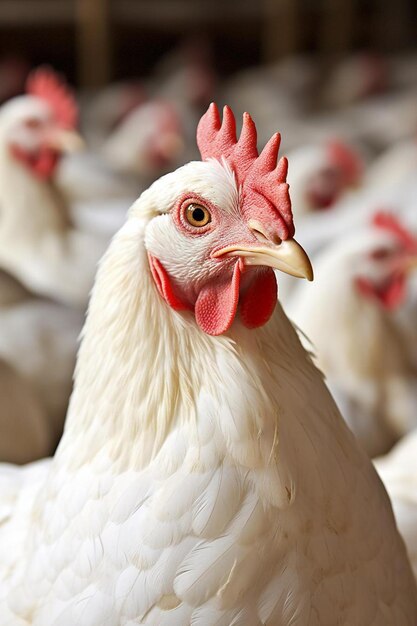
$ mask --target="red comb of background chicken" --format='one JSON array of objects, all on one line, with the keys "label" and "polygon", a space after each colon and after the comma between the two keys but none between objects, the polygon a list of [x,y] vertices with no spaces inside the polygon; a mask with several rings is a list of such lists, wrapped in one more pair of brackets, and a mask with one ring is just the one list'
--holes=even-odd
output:
[{"label": "red comb of background chicken", "polygon": [[277,162],[280,139],[279,133],[274,134],[259,155],[257,148],[257,134],[255,125],[249,114],[244,113],[242,130],[238,141],[236,135],[236,124],[233,112],[228,106],[224,106],[222,123],[217,106],[213,102],[204,116],[200,120],[197,131],[197,143],[203,160],[210,158],[225,159],[235,173],[236,179],[240,187],[242,212],[247,208],[256,206],[260,210],[273,208],[279,213],[281,223],[280,236],[282,240],[294,235],[294,228],[288,184],[286,182],[288,163],[284,156]]},{"label": "red comb of background chicken", "polygon": [[383,211],[379,211],[372,217],[372,223],[375,227],[386,230],[395,236],[401,243],[405,250],[413,253],[417,251],[417,240],[414,235],[407,230],[405,226],[402,225],[396,217],[390,213]]},{"label": "red comb of background chicken", "polygon": [[347,185],[353,185],[359,182],[362,176],[363,170],[363,163],[358,153],[350,146],[345,142],[335,139],[331,139],[327,145],[328,153],[331,161],[338,166],[343,175],[343,182]]},{"label": "red comb of background chicken", "polygon": [[72,91],[68,86],[63,78],[54,72],[51,68],[46,67],[42,67],[31,72],[27,80],[26,87],[27,93],[45,100],[51,107],[59,124],[65,128],[72,128],[76,127],[78,119],[78,108]]}]

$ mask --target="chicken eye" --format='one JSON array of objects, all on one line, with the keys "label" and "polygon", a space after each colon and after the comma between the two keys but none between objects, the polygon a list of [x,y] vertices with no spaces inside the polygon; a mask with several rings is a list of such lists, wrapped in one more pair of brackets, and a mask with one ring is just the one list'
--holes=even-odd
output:
[{"label": "chicken eye", "polygon": [[41,128],[43,124],[42,121],[36,118],[27,118],[24,122],[24,126],[28,129],[33,130],[37,130]]},{"label": "chicken eye", "polygon": [[209,211],[204,206],[196,204],[190,204],[187,208],[185,214],[186,219],[189,224],[195,227],[202,227],[207,225],[211,220],[211,215]]},{"label": "chicken eye", "polygon": [[393,251],[387,248],[380,247],[375,249],[370,253],[370,257],[372,260],[379,261],[383,261],[389,259],[390,255],[391,257],[393,253]]}]

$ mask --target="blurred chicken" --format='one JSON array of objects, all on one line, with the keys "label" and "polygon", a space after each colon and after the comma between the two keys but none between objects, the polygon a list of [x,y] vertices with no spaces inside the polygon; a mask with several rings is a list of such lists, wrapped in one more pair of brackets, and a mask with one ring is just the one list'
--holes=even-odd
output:
[{"label": "blurred chicken", "polygon": [[415,406],[417,398],[417,371],[410,359],[406,347],[407,340],[394,318],[394,312],[402,306],[407,296],[407,279],[409,271],[417,264],[417,241],[394,217],[380,213],[374,216],[372,229],[361,229],[352,236],[335,242],[315,262],[316,281],[313,286],[303,286],[295,291],[286,310],[290,317],[312,342],[317,364],[324,372],[331,388],[342,406],[345,418],[371,456],[383,453],[402,435],[417,425]]},{"label": "blurred chicken", "polygon": [[117,170],[138,175],[150,181],[178,160],[184,148],[182,133],[181,119],[175,105],[165,100],[151,100],[134,110],[109,137],[102,148],[102,152],[108,162]]},{"label": "blurred chicken", "polygon": [[346,108],[344,115],[345,119],[351,126],[353,134],[357,139],[366,142],[378,150],[383,150],[395,142],[409,138],[414,135],[417,127],[417,85],[398,92],[392,92],[371,98],[351,107]]},{"label": "blurred chicken", "polygon": [[[56,182],[70,206],[72,219],[84,229],[84,210],[87,214],[87,221],[91,220],[89,216],[96,206],[99,213],[107,214],[105,203],[109,201],[113,207],[114,201],[127,199],[126,209],[142,189],[133,167],[127,174],[119,167],[117,172],[101,153],[104,144],[126,119],[129,115],[147,101],[148,95],[144,83],[139,81],[128,81],[109,85],[95,95],[81,95],[81,126],[89,149],[65,155],[57,171]],[[143,157],[140,137],[137,142],[138,146],[138,158]],[[129,144],[136,144],[136,136],[127,138]],[[97,218],[97,226],[101,220]]]},{"label": "blurred chicken", "polygon": [[47,420],[40,402],[35,392],[27,381],[22,377],[6,362],[0,358],[0,458],[2,462],[26,463],[51,453],[51,440]]},{"label": "blurred chicken", "polygon": [[129,199],[128,205],[142,187],[140,182],[134,175],[115,170],[102,156],[90,151],[83,152],[66,156],[62,161],[56,175],[56,184],[63,195],[68,206],[72,219],[74,219],[74,213],[81,211],[83,206],[96,205],[101,205],[104,211],[103,202]]},{"label": "blurred chicken", "polygon": [[95,271],[95,265],[103,249],[103,243],[96,238],[77,231],[72,226],[67,205],[63,196],[54,183],[54,175],[63,151],[77,149],[82,141],[76,132],[77,110],[75,101],[67,86],[49,69],[38,69],[27,80],[27,94],[11,100],[0,109],[0,207],[2,219],[0,225],[0,268],[9,273],[31,291],[71,305],[84,307]]},{"label": "blurred chicken", "polygon": [[301,147],[289,153],[288,157],[291,164],[289,172],[289,180],[293,200],[294,214],[298,216],[310,212],[326,210],[335,205],[341,197],[360,182],[363,168],[362,159],[356,151],[344,142],[334,140],[318,144]]},{"label": "blurred chicken", "polygon": [[387,89],[389,81],[388,72],[388,68],[386,60],[382,57],[369,52],[364,52],[345,57],[335,66],[328,77],[324,88],[322,91],[322,104],[332,107],[342,107],[363,100],[368,97],[383,92]]},{"label": "blurred chicken", "polygon": [[[31,74],[27,83],[27,94],[9,101],[0,111],[0,264],[0,355],[29,386],[36,396],[48,442],[41,448],[35,443],[32,457],[26,453],[25,460],[52,453],[60,436],[71,390],[77,340],[83,321],[83,314],[97,261],[105,245],[105,238],[82,233],[73,226],[68,205],[55,183],[54,176],[63,151],[77,148],[81,141],[76,131],[77,108],[73,97],[66,85],[50,70],[42,69]],[[23,427],[15,433],[17,447],[24,444],[26,435]],[[31,417],[27,414],[27,433],[32,429]],[[20,420],[26,416],[19,410]]]},{"label": "blurred chicken", "polygon": [[[143,189],[159,176],[170,169],[197,157],[193,139],[194,130],[203,106],[207,104],[213,93],[215,82],[215,75],[205,46],[191,42],[163,58],[157,66],[151,79],[140,81],[136,80],[111,85],[98,94],[85,108],[83,124],[89,145],[95,152],[72,155],[65,159],[60,168],[58,182],[71,203],[93,203],[110,198],[114,208],[114,200],[120,200],[126,210]],[[120,212],[116,211],[117,224]],[[86,211],[92,214],[90,207]]]},{"label": "blurred chicken", "polygon": [[412,176],[416,177],[417,171],[417,136],[412,138],[403,140],[395,143],[381,154],[370,166],[366,173],[365,184],[372,187],[395,185],[402,185],[408,178]]},{"label": "blurred chicken", "polygon": [[380,207],[393,207],[397,216],[413,231],[417,229],[417,213],[415,209],[417,202],[417,181],[414,175],[404,178],[401,184],[385,184],[381,180],[379,185],[370,185],[363,183],[356,193],[347,194],[338,201],[331,211],[323,211],[305,214],[297,226],[298,234],[310,256],[314,261],[330,246],[346,237],[346,233],[359,231],[364,228],[368,228],[376,209]]},{"label": "blurred chicken", "polygon": [[284,111],[277,110],[278,117],[283,116],[284,125],[287,131],[291,133],[290,141],[285,142],[286,150],[312,143],[323,141],[335,136],[351,144],[365,146],[369,152],[374,154],[386,149],[395,142],[409,138],[414,134],[417,126],[417,88],[414,87],[397,92],[389,92],[374,96],[334,111],[326,111],[320,110],[311,115],[300,115],[300,111],[294,105],[292,113]]},{"label": "blurred chicken", "polygon": [[[316,251],[316,245],[309,246],[316,233],[320,248],[320,240],[326,236],[327,224],[315,229],[316,218],[321,223],[323,218],[327,217],[340,206],[340,202],[351,197],[362,179],[364,165],[360,153],[346,142],[328,139],[328,141],[318,142],[295,149],[288,154],[290,165],[288,176],[293,202],[293,213],[298,219],[298,227],[302,229],[304,241],[312,254]],[[288,300],[296,281],[290,275],[284,275],[280,281],[280,294],[285,304]],[[308,226],[306,230],[302,228],[306,219]]]},{"label": "blurred chicken", "polygon": [[175,106],[168,101],[158,100],[150,100],[137,108],[121,122],[100,148],[100,154],[85,152],[67,157],[63,162],[59,172],[57,181],[71,208],[71,216],[77,227],[87,233],[104,235],[107,239],[112,236],[124,221],[127,209],[144,188],[170,166],[179,165],[182,159],[185,145],[180,117]]},{"label": "blurred chicken", "polygon": [[[274,64],[251,68],[241,71],[229,80],[222,92],[222,97],[225,102],[229,102],[240,114],[248,110],[255,111],[257,118],[261,120],[259,139],[260,144],[267,141],[278,120],[285,133],[283,133],[283,145],[286,150],[294,145],[298,145],[296,128],[301,116],[306,114],[309,110],[311,105],[311,95],[317,80],[318,69],[313,60],[300,56],[293,56]],[[294,139],[289,135],[288,130],[294,131]]]},{"label": "blurred chicken", "polygon": [[145,102],[148,98],[147,88],[143,81],[137,80],[132,80],[109,84],[97,93],[85,95],[81,102],[81,124],[84,135],[90,147],[94,150],[98,149],[113,130],[134,110]]},{"label": "blurred chicken", "polygon": [[176,105],[166,100],[158,99],[151,99],[137,107],[121,121],[100,146],[97,152],[87,152],[71,155],[64,159],[58,174],[58,184],[71,206],[78,203],[95,204],[110,200],[121,200],[127,208],[144,187],[171,166],[179,165],[184,158],[185,142],[181,116]]},{"label": "blurred chicken", "polygon": [[[97,93],[84,95],[81,120],[83,131],[89,146],[97,152],[108,138],[127,118],[131,113],[152,100],[168,102],[179,108],[186,107],[199,111],[201,107],[205,107],[213,97],[216,79],[208,46],[200,40],[188,42],[163,56],[154,69],[151,78],[136,78],[110,84]],[[187,122],[191,125],[195,116]]]},{"label": "blurred chicken", "polygon": [[390,496],[398,528],[404,539],[415,577],[417,580],[417,430],[405,437],[385,456],[374,461],[375,466]]},{"label": "blurred chicken", "polygon": [[[45,428],[48,433],[49,447],[44,449],[41,455],[52,454],[61,436],[69,398],[72,388],[72,377],[75,364],[78,337],[82,327],[84,317],[82,313],[51,301],[37,298],[31,298],[10,306],[0,308],[0,357],[13,367],[15,371],[27,381],[36,394],[44,416]],[[39,458],[36,454],[32,459]]]}]

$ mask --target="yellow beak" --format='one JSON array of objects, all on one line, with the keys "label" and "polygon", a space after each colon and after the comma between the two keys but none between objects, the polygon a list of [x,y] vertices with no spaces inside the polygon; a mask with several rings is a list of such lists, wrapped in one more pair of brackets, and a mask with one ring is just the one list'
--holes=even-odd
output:
[{"label": "yellow beak", "polygon": [[245,265],[262,266],[268,266],[293,276],[313,281],[313,269],[309,257],[302,247],[293,239],[289,239],[276,244],[256,246],[243,246],[233,245],[224,248],[214,254],[215,257],[228,256],[238,256],[242,258]]},{"label": "yellow beak", "polygon": [[54,131],[49,140],[50,147],[62,152],[73,153],[81,150],[85,148],[85,143],[83,139],[79,133],[75,131],[63,129],[59,129]]}]

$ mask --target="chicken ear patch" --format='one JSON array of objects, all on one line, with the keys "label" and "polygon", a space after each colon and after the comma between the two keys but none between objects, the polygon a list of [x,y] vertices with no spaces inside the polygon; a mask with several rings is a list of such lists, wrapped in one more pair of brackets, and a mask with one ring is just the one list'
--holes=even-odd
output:
[{"label": "chicken ear patch", "polygon": [[270,268],[265,268],[260,272],[240,299],[240,314],[243,324],[248,328],[252,329],[262,326],[269,320],[273,313],[277,302],[277,283],[274,271]]},{"label": "chicken ear patch", "polygon": [[168,274],[157,258],[149,254],[148,256],[151,272],[156,286],[160,294],[169,306],[175,310],[184,310],[188,308],[175,294],[172,288]]},{"label": "chicken ear patch", "polygon": [[229,282],[219,283],[213,282],[203,287],[198,296],[195,306],[195,317],[197,323],[203,331],[210,335],[216,336],[222,334],[228,330],[232,324],[237,310],[239,299],[240,273],[239,262],[236,262],[234,269],[232,278]]}]

